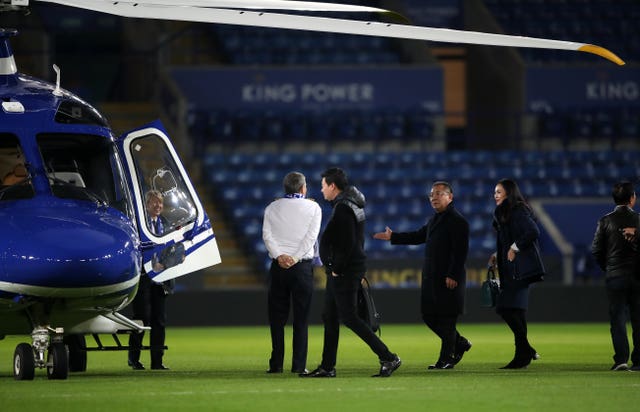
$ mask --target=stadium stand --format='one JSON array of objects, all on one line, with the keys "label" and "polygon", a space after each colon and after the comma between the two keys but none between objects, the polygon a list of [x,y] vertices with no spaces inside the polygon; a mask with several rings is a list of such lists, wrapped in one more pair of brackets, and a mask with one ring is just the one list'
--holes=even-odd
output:
[{"label": "stadium stand", "polygon": [[[563,40],[578,39],[583,42],[603,45],[617,48],[619,53],[631,61],[638,61],[640,57],[640,33],[637,27],[637,22],[640,17],[640,3],[634,0],[621,0],[615,2],[615,6],[608,0],[564,0],[546,4],[543,0],[485,0],[484,2],[505,32],[526,36],[555,38]],[[532,49],[526,49],[520,52],[529,64],[580,63],[595,64],[584,55]]]},{"label": "stadium stand", "polygon": [[[337,164],[349,172],[352,180],[366,195],[370,232],[383,230],[385,224],[398,231],[418,229],[432,213],[426,194],[432,182],[443,178],[452,182],[455,192],[455,204],[469,220],[471,229],[470,254],[475,257],[487,257],[494,249],[494,240],[491,224],[494,205],[492,196],[495,182],[502,177],[516,177],[520,183],[523,191],[530,201],[538,201],[544,206],[546,201],[561,197],[597,200],[609,198],[610,182],[620,179],[635,180],[640,173],[640,152],[593,151],[587,152],[570,152],[460,151],[435,153],[404,151],[393,153],[364,153],[360,152],[261,154],[257,155],[236,153],[232,155],[210,153],[205,156],[204,174],[212,185],[226,188],[216,193],[216,202],[222,205],[233,221],[236,233],[245,239],[244,245],[248,254],[264,254],[261,236],[261,221],[264,208],[271,200],[282,195],[281,179],[288,171],[298,170],[308,175],[310,195],[319,199],[326,217],[330,212],[329,205],[322,200],[318,187],[319,175],[324,168]],[[372,259],[389,257],[390,247],[386,242],[367,241],[366,251]],[[423,252],[420,247],[393,249],[393,256],[399,258],[419,258]],[[568,214],[557,206],[549,206],[548,212],[566,221],[571,214],[580,216],[580,209],[574,206]],[[566,232],[570,242],[578,246],[588,240],[583,236],[572,238],[573,231],[570,226]],[[578,220],[575,227],[595,227],[595,220],[582,221]]]},{"label": "stadium stand", "polygon": [[[302,107],[284,110],[207,108],[190,101],[186,128],[198,155],[202,157],[202,175],[211,186],[215,204],[223,211],[248,256],[257,257],[257,272],[264,272],[268,261],[260,235],[263,209],[275,197],[281,196],[281,179],[288,171],[299,170],[309,177],[311,197],[317,197],[326,216],[331,211],[321,197],[318,180],[321,170],[333,164],[347,169],[353,182],[367,195],[368,231],[383,230],[385,225],[399,231],[419,228],[432,212],[425,194],[434,180],[449,180],[456,190],[455,203],[471,223],[470,255],[476,260],[483,259],[494,249],[492,222],[494,182],[503,177],[516,178],[526,196],[559,227],[569,245],[573,245],[576,276],[587,278],[596,272],[588,254],[589,232],[595,225],[595,216],[608,208],[611,182],[622,179],[636,180],[640,170],[640,112],[637,107],[637,79],[620,76],[602,61],[581,53],[517,49],[517,61],[507,67],[523,66],[524,87],[517,99],[527,101],[522,107],[482,108],[482,104],[496,96],[488,95],[472,102],[468,99],[465,113],[444,113],[442,109],[417,105],[400,109],[382,105],[347,108],[329,104],[309,111]],[[405,42],[318,33],[287,33],[279,30],[217,26],[212,31],[225,62],[232,67],[286,68],[300,74],[312,67],[357,67],[365,70],[382,66],[394,67],[415,64]],[[633,67],[640,59],[640,37],[636,23],[640,15],[640,3],[633,0],[622,0],[614,7],[606,0],[562,0],[551,4],[542,0],[484,0],[484,4],[502,31],[513,34],[590,42],[613,47]],[[466,2],[405,0],[393,3],[418,24],[458,28],[466,24],[461,7]],[[489,114],[494,124],[516,116],[517,132],[478,138],[463,123],[452,126],[446,119],[453,114],[472,121]],[[367,241],[366,249],[370,259],[402,259],[419,262],[423,247],[394,248],[385,242]],[[587,79],[570,92],[563,89],[571,78]],[[557,200],[571,202],[574,213],[567,213],[553,203]],[[560,254],[550,240],[543,242],[546,254]],[[264,81],[261,71],[248,72],[257,85]],[[584,96],[584,84],[593,88],[593,96]],[[588,84],[594,76],[604,84]],[[479,81],[487,83],[495,78],[489,76]],[[490,67],[499,68],[500,62],[492,61]]]}]

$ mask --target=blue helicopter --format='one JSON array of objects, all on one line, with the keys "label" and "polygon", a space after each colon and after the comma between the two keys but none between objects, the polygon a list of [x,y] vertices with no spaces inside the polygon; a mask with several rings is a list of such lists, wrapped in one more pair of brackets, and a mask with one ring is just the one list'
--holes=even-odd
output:
[{"label": "blue helicopter", "polygon": [[[31,343],[19,343],[15,349],[13,363],[14,378],[21,380],[33,380],[36,368],[46,368],[49,379],[66,379],[69,371],[86,370],[85,334],[112,334],[145,330],[143,326],[119,313],[135,296],[141,271],[145,271],[154,281],[161,282],[219,263],[220,255],[210,221],[161,123],[156,121],[118,137],[114,135],[105,118],[87,102],[60,87],[60,70],[54,65],[58,77],[55,84],[18,73],[10,43],[17,30],[0,29],[0,222],[0,340],[7,335],[31,335]],[[610,51],[595,45],[554,40],[324,17],[302,14],[330,12],[391,13],[386,10],[362,6],[285,0],[126,0],[115,2],[104,0],[40,0],[47,2],[129,17],[245,25],[472,44],[576,50],[595,54],[622,65],[623,61]],[[163,216],[167,220],[162,236],[155,235],[147,219],[144,196],[151,191],[161,192],[164,201]],[[28,7],[28,0],[0,0],[0,12],[20,10]]]},{"label": "blue helicopter", "polygon": [[[166,281],[220,262],[220,256],[211,224],[179,158],[161,124],[154,122],[117,138],[111,131],[105,118],[91,105],[60,87],[59,80],[55,85],[18,73],[9,42],[16,31],[0,29],[0,176],[3,180],[0,192],[0,339],[7,335],[31,335],[33,343],[19,343],[14,352],[14,376],[18,379],[33,379],[35,368],[46,368],[50,379],[66,379],[71,364],[86,368],[86,353],[73,337],[92,334],[145,329],[117,312],[133,300],[142,268],[157,282]],[[165,227],[162,236],[155,235],[148,223],[144,194],[153,190],[163,194]]]}]

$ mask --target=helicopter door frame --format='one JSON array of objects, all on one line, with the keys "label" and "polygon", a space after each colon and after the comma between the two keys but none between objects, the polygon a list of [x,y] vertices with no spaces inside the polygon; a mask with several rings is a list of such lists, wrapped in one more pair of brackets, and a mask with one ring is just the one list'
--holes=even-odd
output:
[{"label": "helicopter door frame", "polygon": [[[128,174],[128,182],[133,195],[139,234],[142,242],[143,262],[144,270],[154,281],[159,282],[171,279],[217,264],[221,262],[218,246],[208,217],[180,159],[175,149],[161,123],[157,121],[127,133],[120,137],[119,141]],[[154,234],[147,224],[147,214],[144,195],[142,189],[145,177],[139,175],[139,170],[134,159],[133,151],[137,151],[141,148],[135,144],[136,139],[147,136],[152,136],[161,140],[173,164],[168,167],[170,178],[175,181],[175,177],[170,173],[176,173],[180,175],[180,180],[188,192],[188,198],[196,212],[195,220],[185,224],[175,227],[168,233],[161,235]],[[165,266],[156,266],[160,260]],[[176,166],[174,171],[171,166]],[[167,264],[163,262],[172,262]]]}]

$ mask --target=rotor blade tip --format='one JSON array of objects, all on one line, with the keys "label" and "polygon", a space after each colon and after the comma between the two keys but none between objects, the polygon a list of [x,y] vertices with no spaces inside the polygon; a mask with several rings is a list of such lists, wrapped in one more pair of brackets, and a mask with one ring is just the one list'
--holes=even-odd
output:
[{"label": "rotor blade tip", "polygon": [[602,47],[590,44],[586,44],[577,49],[580,51],[586,52],[598,55],[615,63],[619,65],[625,65],[625,62],[612,52]]}]

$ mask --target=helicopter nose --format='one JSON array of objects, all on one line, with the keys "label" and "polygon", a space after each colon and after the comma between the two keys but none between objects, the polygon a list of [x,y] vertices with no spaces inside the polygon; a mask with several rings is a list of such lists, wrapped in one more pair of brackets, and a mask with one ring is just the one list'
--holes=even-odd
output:
[{"label": "helicopter nose", "polygon": [[115,288],[133,287],[136,283],[141,261],[137,236],[132,225],[120,215],[112,211],[97,212],[94,208],[83,211],[73,207],[72,212],[66,213],[43,211],[7,216],[0,243],[3,254],[4,275],[9,281],[38,288],[39,293],[46,294],[72,293],[81,290],[85,294],[93,288],[96,294],[107,293]]}]

